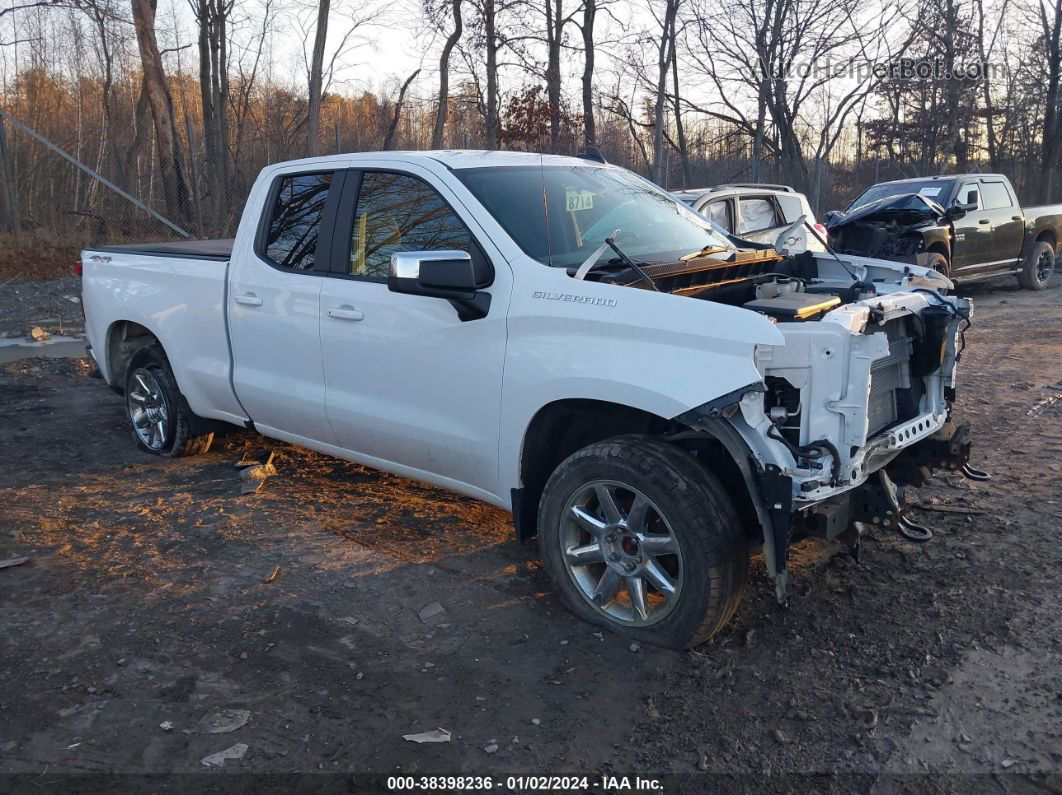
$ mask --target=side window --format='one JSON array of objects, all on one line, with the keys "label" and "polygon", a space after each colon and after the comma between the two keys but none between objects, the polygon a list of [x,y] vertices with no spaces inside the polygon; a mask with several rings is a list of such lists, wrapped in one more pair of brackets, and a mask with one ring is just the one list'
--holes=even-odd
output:
[{"label": "side window", "polygon": [[473,250],[470,234],[461,221],[440,195],[426,183],[412,176],[385,172],[363,172],[354,215],[349,274],[376,279],[386,279],[389,271],[391,254],[403,251],[425,251],[445,249]]},{"label": "side window", "polygon": [[732,230],[732,225],[729,216],[727,200],[722,200],[709,204],[706,209],[708,217],[728,232]]},{"label": "side window", "polygon": [[748,197],[740,199],[740,221],[737,234],[757,231],[770,228],[779,225],[775,213],[773,204],[769,199],[760,197]]},{"label": "side window", "polygon": [[979,197],[978,187],[974,182],[962,185],[956,198],[954,203],[957,205],[972,204],[977,208],[981,208]]},{"label": "side window", "polygon": [[1000,182],[983,182],[981,186],[983,206],[985,210],[1005,208],[1013,207],[1013,203],[1004,183]]},{"label": "side window", "polygon": [[265,254],[275,265],[296,270],[308,270],[314,268],[321,220],[333,178],[333,172],[324,173],[291,175],[282,177],[273,208],[265,242]]}]

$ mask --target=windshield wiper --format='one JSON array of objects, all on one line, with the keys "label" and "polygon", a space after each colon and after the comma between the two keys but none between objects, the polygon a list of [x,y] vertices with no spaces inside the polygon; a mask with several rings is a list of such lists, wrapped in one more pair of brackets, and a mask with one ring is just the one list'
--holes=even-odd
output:
[{"label": "windshield wiper", "polygon": [[615,243],[613,237],[608,237],[604,242],[615,252],[622,262],[637,273],[640,278],[644,281],[655,291],[660,292],[660,290],[650,276],[634,261],[627,256]]},{"label": "windshield wiper", "polygon": [[[643,271],[641,267],[627,256],[615,243],[615,238],[620,234],[620,229],[616,229],[579,267],[574,275],[576,280],[583,280],[587,274],[596,269],[599,265],[598,260],[607,248],[611,248],[616,254],[620,262],[633,271],[643,280],[648,283],[653,290],[660,291],[651,278]],[[614,264],[614,259],[600,264]]]},{"label": "windshield wiper", "polygon": [[716,244],[708,244],[698,251],[685,255],[681,258],[683,261],[710,254],[732,251],[729,247]]}]

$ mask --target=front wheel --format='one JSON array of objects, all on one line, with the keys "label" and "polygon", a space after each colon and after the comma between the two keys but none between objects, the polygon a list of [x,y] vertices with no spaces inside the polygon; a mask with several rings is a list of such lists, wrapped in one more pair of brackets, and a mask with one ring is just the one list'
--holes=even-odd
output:
[{"label": "front wheel", "polygon": [[539,531],[544,563],[564,603],[575,615],[637,641],[673,649],[687,648],[702,643],[727,624],[742,598],[748,565],[748,543],[737,512],[717,479],[683,450],[648,436],[620,436],[581,449],[562,463],[549,479],[540,502]]},{"label": "front wheel", "polygon": [[1050,243],[1043,241],[1038,241],[1028,253],[1024,261],[1018,275],[1019,284],[1025,289],[1037,291],[1046,289],[1055,266],[1055,253]]},{"label": "front wheel", "polygon": [[932,252],[927,257],[925,263],[925,267],[932,269],[944,276],[950,278],[950,273],[951,269],[950,264],[947,258],[944,254],[937,252]]}]

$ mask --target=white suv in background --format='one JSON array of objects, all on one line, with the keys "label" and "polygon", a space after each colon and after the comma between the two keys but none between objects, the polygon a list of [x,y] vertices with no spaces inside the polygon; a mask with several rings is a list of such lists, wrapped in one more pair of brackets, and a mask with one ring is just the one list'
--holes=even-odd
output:
[{"label": "white suv in background", "polygon": [[[773,244],[781,231],[804,215],[822,238],[826,240],[826,228],[817,221],[806,196],[785,185],[741,183],[735,183],[700,189],[689,189],[672,192],[674,197],[708,218],[736,237],[755,242]],[[808,246],[812,251],[825,251],[823,244],[808,234]]]}]

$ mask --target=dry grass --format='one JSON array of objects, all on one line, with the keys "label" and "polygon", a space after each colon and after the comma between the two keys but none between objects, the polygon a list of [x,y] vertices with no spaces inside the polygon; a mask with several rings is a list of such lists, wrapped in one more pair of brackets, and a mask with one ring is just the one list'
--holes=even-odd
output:
[{"label": "dry grass", "polygon": [[80,244],[60,243],[37,239],[28,235],[22,235],[17,240],[9,235],[2,235],[0,239],[0,283],[8,281],[43,281],[67,276],[72,273],[81,248]]}]

